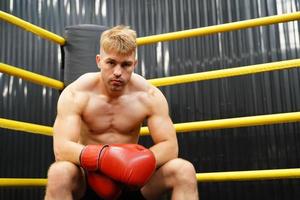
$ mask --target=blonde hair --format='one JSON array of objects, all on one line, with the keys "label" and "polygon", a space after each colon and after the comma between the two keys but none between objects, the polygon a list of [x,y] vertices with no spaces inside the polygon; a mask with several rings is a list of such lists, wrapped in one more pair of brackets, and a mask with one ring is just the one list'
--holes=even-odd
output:
[{"label": "blonde hair", "polygon": [[106,52],[116,52],[117,54],[126,55],[130,55],[134,52],[136,51],[136,46],[137,48],[136,41],[136,32],[127,26],[121,25],[119,25],[103,32],[101,36],[100,43],[100,49],[105,51]]}]

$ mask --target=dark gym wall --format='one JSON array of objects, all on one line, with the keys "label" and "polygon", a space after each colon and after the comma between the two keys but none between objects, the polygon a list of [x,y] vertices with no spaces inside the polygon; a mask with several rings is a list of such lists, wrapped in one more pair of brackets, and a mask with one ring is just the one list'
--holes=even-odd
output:
[{"label": "dark gym wall", "polygon": [[[0,10],[7,12],[62,36],[66,26],[80,24],[96,24],[106,26],[121,24],[129,25],[137,31],[139,37],[219,24],[284,13],[300,11],[300,0],[142,0],[88,0],[38,0],[5,0],[0,2]],[[139,64],[136,72],[148,79],[153,78],[228,68],[298,58],[300,45],[298,21],[287,23],[175,41],[160,43],[139,47],[138,52]],[[169,102],[171,115],[174,123],[287,112],[300,111],[299,72],[298,68],[252,75],[199,82],[161,88]],[[287,168],[299,167],[300,146],[299,123],[196,132],[178,134],[180,149],[180,157],[187,159],[195,165],[197,172],[201,172]],[[3,21],[0,21],[0,62],[5,63],[48,76],[62,80],[61,66],[62,58],[59,46]],[[46,177],[48,167],[53,162],[52,137],[37,135],[4,129],[0,129],[0,177]],[[4,74],[0,74],[0,117],[5,118],[52,126],[56,111],[56,102],[59,95],[57,90],[44,87]],[[245,199],[300,199],[299,179],[287,180],[215,183],[199,183],[200,198],[205,200],[226,199],[234,200]],[[0,188],[0,199],[43,199],[44,188]],[[141,143],[149,145],[150,138],[141,138]]]}]

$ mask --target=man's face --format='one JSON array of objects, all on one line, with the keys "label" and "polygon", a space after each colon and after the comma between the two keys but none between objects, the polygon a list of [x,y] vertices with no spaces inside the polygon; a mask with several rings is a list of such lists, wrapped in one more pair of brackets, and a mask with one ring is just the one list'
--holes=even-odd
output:
[{"label": "man's face", "polygon": [[112,92],[118,92],[123,90],[129,81],[130,79],[136,64],[135,54],[134,52],[130,55],[120,55],[113,52],[108,53],[103,51],[99,53],[101,54],[96,56],[96,60],[99,68],[100,68],[101,72],[101,76],[104,83],[107,89],[108,89]]}]

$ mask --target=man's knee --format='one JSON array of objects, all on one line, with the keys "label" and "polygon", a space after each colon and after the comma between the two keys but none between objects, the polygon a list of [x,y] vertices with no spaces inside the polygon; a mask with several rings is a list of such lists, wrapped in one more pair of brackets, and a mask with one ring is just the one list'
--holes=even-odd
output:
[{"label": "man's knee", "polygon": [[180,159],[178,159],[180,158],[169,161],[167,164],[168,164],[169,171],[175,182],[176,182],[179,184],[195,184],[196,182],[196,173],[193,164],[186,160]]},{"label": "man's knee", "polygon": [[48,171],[48,182],[47,187],[55,188],[62,187],[69,187],[71,188],[74,183],[78,179],[83,175],[79,174],[81,173],[80,168],[78,167],[74,164],[70,162],[63,161],[59,161],[51,165]]},{"label": "man's knee", "polygon": [[85,180],[83,174],[80,168],[74,164],[70,162],[64,161],[60,161],[51,165],[48,171],[48,181],[46,189],[45,199],[72,199],[76,198],[76,199],[82,196],[85,190]]}]

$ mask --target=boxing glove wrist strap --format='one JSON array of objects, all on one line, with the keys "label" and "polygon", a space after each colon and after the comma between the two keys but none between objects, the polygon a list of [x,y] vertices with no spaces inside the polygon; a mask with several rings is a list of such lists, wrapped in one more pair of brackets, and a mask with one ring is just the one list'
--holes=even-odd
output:
[{"label": "boxing glove wrist strap", "polygon": [[89,171],[97,171],[99,168],[99,160],[103,150],[107,147],[109,146],[107,145],[87,145],[87,146],[83,148],[80,154],[79,159],[81,167]]}]

